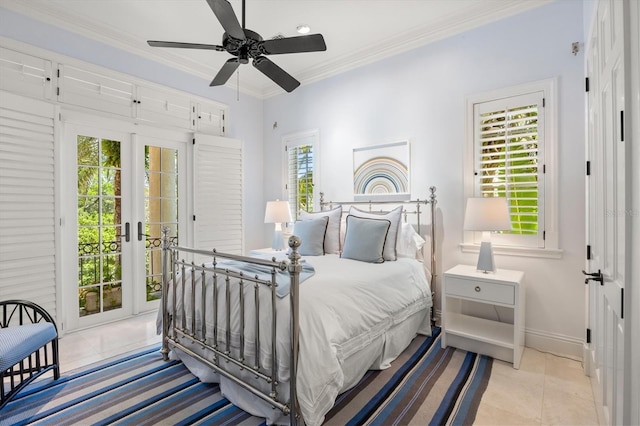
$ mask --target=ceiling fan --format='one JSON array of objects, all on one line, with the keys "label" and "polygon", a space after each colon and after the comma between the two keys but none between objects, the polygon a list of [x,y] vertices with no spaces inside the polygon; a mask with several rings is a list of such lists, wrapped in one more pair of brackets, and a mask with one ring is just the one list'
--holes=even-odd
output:
[{"label": "ceiling fan", "polygon": [[236,57],[228,60],[219,71],[210,84],[210,86],[224,85],[241,64],[247,64],[251,57],[253,66],[289,93],[301,84],[297,80],[264,55],[325,51],[326,45],[323,36],[319,34],[291,37],[287,37],[264,40],[258,33],[245,28],[245,0],[242,0],[242,25],[241,27],[231,5],[228,0],[206,0],[215,15],[225,31],[222,38],[222,45],[148,40],[148,44],[153,47],[167,47],[225,51]]}]

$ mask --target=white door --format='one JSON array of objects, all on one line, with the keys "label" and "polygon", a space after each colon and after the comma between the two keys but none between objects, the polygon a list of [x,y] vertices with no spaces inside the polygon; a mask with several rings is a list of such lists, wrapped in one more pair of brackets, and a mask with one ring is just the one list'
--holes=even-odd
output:
[{"label": "white door", "polygon": [[65,146],[66,184],[65,209],[68,213],[65,228],[65,253],[70,254],[64,264],[67,277],[77,277],[76,281],[70,278],[63,282],[68,331],[129,317],[134,314],[155,309],[159,306],[161,265],[160,260],[160,240],[162,227],[169,226],[171,237],[177,242],[179,229],[185,229],[186,209],[178,194],[186,194],[184,179],[178,176],[186,170],[186,140],[169,141],[105,128],[67,124],[64,139]]},{"label": "white door", "polygon": [[606,424],[622,424],[631,407],[625,405],[625,377],[624,368],[629,356],[628,334],[625,329],[624,295],[625,285],[628,280],[626,258],[630,225],[626,214],[630,201],[626,178],[628,167],[629,149],[624,137],[625,90],[624,71],[624,32],[623,9],[629,5],[627,1],[599,1],[594,32],[588,43],[587,55],[587,71],[589,75],[588,114],[589,119],[587,156],[589,175],[587,179],[587,239],[589,258],[586,263],[588,304],[588,326],[591,331],[591,340],[587,347],[585,367],[591,377],[596,403]]}]

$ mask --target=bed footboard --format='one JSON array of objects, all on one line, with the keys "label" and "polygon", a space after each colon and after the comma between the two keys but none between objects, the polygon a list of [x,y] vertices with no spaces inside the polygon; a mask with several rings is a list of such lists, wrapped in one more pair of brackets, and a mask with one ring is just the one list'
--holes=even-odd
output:
[{"label": "bed footboard", "polygon": [[[163,228],[163,237],[162,352],[164,360],[168,360],[170,350],[178,349],[208,366],[223,376],[290,416],[291,424],[303,423],[298,404],[296,391],[299,339],[299,290],[301,266],[298,250],[301,240],[293,235],[289,240],[290,249],[289,262],[254,258],[170,245],[169,228]],[[277,343],[278,333],[284,332],[276,327],[279,315],[290,315],[289,327],[291,344],[289,354],[289,383],[290,395],[278,395],[277,387],[280,382]],[[287,270],[289,281],[289,312],[282,313],[278,311],[277,274]],[[212,260],[210,264],[197,264],[182,257],[205,256]],[[242,372],[248,372],[259,382],[267,385],[261,386],[242,378],[248,376]],[[253,273],[257,268],[267,273]],[[264,358],[268,360],[267,365],[263,365]]]}]

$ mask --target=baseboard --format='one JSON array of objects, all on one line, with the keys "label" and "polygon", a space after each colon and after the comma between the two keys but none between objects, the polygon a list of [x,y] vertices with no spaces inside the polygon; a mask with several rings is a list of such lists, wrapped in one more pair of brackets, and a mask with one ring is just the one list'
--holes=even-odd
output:
[{"label": "baseboard", "polygon": [[566,356],[576,360],[582,361],[584,354],[584,343],[583,339],[573,337],[559,334],[545,332],[539,330],[525,329],[525,346],[531,348],[538,350],[542,352],[547,352],[562,356]]}]

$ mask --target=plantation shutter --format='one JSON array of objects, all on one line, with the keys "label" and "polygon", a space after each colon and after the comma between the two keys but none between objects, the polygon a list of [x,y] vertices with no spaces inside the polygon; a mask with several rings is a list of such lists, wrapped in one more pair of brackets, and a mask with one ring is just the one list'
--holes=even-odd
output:
[{"label": "plantation shutter", "polygon": [[525,236],[518,243],[528,240],[524,245],[533,246],[544,246],[543,238],[538,238],[544,232],[544,194],[543,177],[544,167],[543,96],[542,91],[483,103],[475,105],[476,177],[476,197],[507,197],[512,225],[511,231],[504,234]]},{"label": "plantation shutter", "polygon": [[287,183],[288,195],[288,199],[292,212],[292,217],[297,218],[300,211],[313,211],[313,191],[314,159],[313,145],[296,145],[287,147],[288,167],[288,178]]},{"label": "plantation shutter", "polygon": [[47,103],[0,91],[0,299],[26,299],[41,305],[56,318],[56,236],[55,203],[55,162],[54,125],[55,107]]},{"label": "plantation shutter", "polygon": [[195,247],[202,249],[215,249],[220,252],[235,254],[242,254],[244,250],[243,235],[243,162],[242,142],[238,140],[215,136],[198,134],[195,138],[194,153],[194,191]]}]

